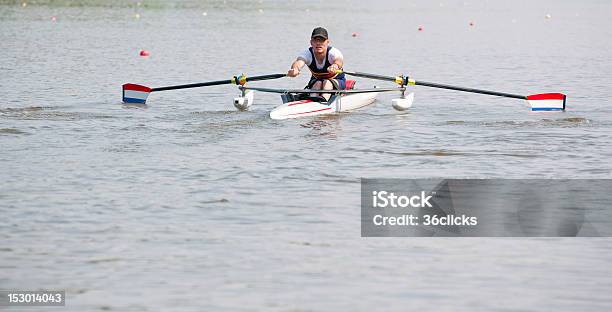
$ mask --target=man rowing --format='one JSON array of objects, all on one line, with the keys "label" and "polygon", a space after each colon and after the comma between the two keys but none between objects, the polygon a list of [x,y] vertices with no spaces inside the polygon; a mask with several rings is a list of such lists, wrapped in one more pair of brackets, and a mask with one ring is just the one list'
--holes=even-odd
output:
[{"label": "man rowing", "polygon": [[[333,90],[331,89],[342,90],[346,88],[346,82],[344,73],[337,74],[343,68],[343,56],[340,50],[329,45],[330,42],[327,30],[322,27],[317,27],[312,31],[310,43],[311,47],[301,53],[292,64],[290,69],[287,74],[290,77],[295,77],[299,75],[302,67],[306,64],[311,72],[312,76],[306,88],[317,90]],[[320,94],[328,101],[331,95],[327,93]]]}]

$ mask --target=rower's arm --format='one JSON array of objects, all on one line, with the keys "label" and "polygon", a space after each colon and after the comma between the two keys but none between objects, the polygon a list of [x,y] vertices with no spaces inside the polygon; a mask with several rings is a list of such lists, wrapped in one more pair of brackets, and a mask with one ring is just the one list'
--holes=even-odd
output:
[{"label": "rower's arm", "polygon": [[299,58],[292,63],[291,68],[288,72],[287,75],[290,77],[295,77],[299,75],[300,71],[301,68],[305,65],[305,61],[303,59]]},{"label": "rower's arm", "polygon": [[332,48],[329,53],[329,58],[333,61],[329,67],[327,69],[329,73],[335,73],[343,68],[343,54],[336,48]]}]

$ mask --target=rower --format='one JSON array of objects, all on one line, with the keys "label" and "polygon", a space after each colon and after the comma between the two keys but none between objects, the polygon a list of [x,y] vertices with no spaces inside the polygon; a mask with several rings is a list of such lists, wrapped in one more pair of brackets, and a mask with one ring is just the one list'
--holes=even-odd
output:
[{"label": "rower", "polygon": [[[312,75],[306,89],[324,90],[344,90],[346,86],[345,74],[341,72],[343,65],[343,56],[340,50],[329,45],[330,42],[327,30],[322,27],[317,27],[312,31],[310,43],[311,47],[301,53],[292,64],[290,69],[287,74],[290,77],[295,77],[299,75],[302,67],[306,64],[311,71]],[[321,96],[328,100],[332,94],[327,93],[321,94],[311,94],[311,96]]]}]

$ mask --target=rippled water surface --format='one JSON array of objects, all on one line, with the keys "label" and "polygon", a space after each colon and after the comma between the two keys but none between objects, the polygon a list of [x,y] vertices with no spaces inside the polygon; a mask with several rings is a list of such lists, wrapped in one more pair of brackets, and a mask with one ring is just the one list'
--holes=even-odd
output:
[{"label": "rippled water surface", "polygon": [[[414,310],[561,311],[603,311],[612,309],[610,263],[612,255],[611,239],[488,239],[360,238],[359,178],[509,178],[611,178],[612,87],[612,3],[605,1],[396,1],[382,2],[358,1],[141,1],[87,1],[0,1],[0,259],[0,289],[66,289],[69,311],[213,311],[217,310],[328,311]],[[348,114],[283,121],[270,120],[269,111],[281,102],[277,95],[258,93],[252,110],[238,113],[231,104],[237,88],[224,86],[152,93],[145,107],[122,105],[120,85],[126,82],[160,86],[225,79],[244,72],[252,75],[285,72],[298,52],[307,46],[311,29],[321,24],[329,29],[332,43],[344,52],[346,69],[390,75],[404,73],[428,81],[523,94],[560,91],[569,95],[566,113],[533,113],[519,100],[417,87],[414,107],[403,113],[391,109],[392,94],[380,95],[376,104]],[[262,86],[300,88],[309,77],[253,83]],[[387,86],[384,82],[359,79],[358,87]],[[152,52],[148,59],[137,56],[141,48]]]}]

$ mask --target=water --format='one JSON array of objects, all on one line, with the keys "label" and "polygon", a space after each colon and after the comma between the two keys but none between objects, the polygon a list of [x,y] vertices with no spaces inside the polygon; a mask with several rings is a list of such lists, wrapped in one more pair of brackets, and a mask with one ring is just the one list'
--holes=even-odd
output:
[{"label": "water", "polygon": [[[374,5],[368,1],[311,2],[165,1],[137,2],[93,1],[40,1],[23,6],[13,1],[0,1],[0,160],[3,168],[0,172],[0,289],[66,289],[69,311],[353,310],[358,311],[383,310],[610,310],[612,282],[608,268],[612,253],[610,239],[370,239],[360,238],[359,178],[462,178],[610,178],[611,83],[612,5],[605,1],[512,1],[385,2]],[[258,93],[252,111],[236,112],[230,102],[239,93],[232,85],[152,93],[146,107],[121,105],[120,85],[126,82],[160,86],[224,79],[243,72],[252,75],[285,72],[299,51],[306,47],[312,27],[326,25],[333,44],[344,52],[347,69],[391,75],[405,73],[421,80],[521,94],[559,91],[568,94],[568,110],[563,113],[531,113],[523,101],[417,87],[415,105],[409,112],[395,112],[390,105],[393,94],[380,95],[377,104],[349,114],[284,121],[272,121],[267,115],[281,100],[275,95]],[[298,78],[263,82],[256,85],[297,88],[304,86],[308,74]],[[387,85],[383,82],[360,79],[357,86]],[[140,49],[152,51],[149,58],[138,57]]]}]

